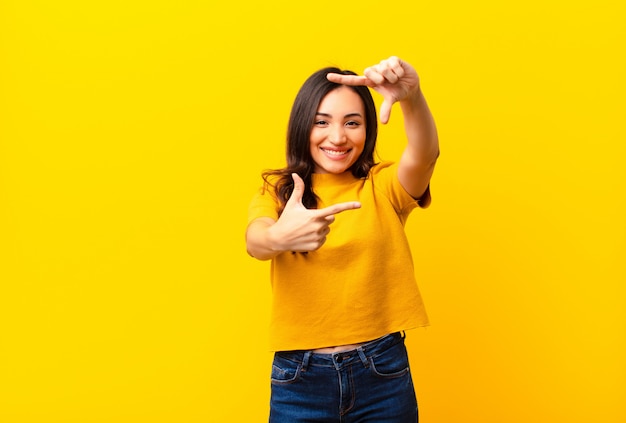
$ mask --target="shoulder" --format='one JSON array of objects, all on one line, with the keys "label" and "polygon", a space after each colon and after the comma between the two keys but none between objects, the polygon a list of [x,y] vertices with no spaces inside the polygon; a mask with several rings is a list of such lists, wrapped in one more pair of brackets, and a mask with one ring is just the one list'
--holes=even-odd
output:
[{"label": "shoulder", "polygon": [[277,201],[277,188],[280,178],[274,175],[270,175],[268,176],[264,176],[258,189],[253,197],[253,201]]},{"label": "shoulder", "polygon": [[400,183],[398,176],[398,170],[399,162],[385,161],[375,165],[370,171],[370,178],[375,190],[386,197],[391,203],[399,214],[407,215],[417,206],[421,204],[407,192]]},{"label": "shoulder", "polygon": [[279,183],[281,179],[281,175],[274,173],[266,173],[262,175],[262,190],[266,191],[269,190],[273,191],[276,188]]}]

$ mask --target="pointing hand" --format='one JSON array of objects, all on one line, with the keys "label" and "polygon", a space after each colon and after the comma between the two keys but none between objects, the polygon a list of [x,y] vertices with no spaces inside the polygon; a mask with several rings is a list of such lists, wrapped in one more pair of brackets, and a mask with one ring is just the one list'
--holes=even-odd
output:
[{"label": "pointing hand", "polygon": [[335,219],[335,215],[344,211],[360,208],[360,202],[348,202],[335,204],[321,209],[307,209],[302,202],[305,187],[302,179],[295,173],[291,175],[294,181],[294,189],[280,217],[270,229],[272,237],[281,250],[303,252],[317,250],[323,245],[330,230],[330,225]]},{"label": "pointing hand", "polygon": [[376,65],[366,68],[363,76],[349,75],[345,75],[334,73],[330,73],[326,76],[329,81],[345,85],[358,86],[368,86],[383,96],[383,101],[380,111],[380,120],[384,125],[389,121],[392,105],[396,102],[401,101],[413,94],[419,92],[419,78],[417,73],[413,67],[408,63],[403,61],[397,57],[393,56]]}]

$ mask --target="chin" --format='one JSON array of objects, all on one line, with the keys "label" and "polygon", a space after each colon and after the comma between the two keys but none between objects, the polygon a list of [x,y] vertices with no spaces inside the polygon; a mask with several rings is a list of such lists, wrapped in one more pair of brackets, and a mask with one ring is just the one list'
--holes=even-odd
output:
[{"label": "chin", "polygon": [[323,169],[326,173],[333,174],[341,174],[350,171],[350,167],[338,167],[334,166],[332,167],[327,167]]}]

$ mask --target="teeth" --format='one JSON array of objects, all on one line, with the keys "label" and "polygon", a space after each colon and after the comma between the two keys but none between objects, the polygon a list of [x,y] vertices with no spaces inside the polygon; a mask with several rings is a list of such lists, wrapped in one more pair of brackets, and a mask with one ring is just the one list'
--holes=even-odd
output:
[{"label": "teeth", "polygon": [[339,151],[331,150],[321,149],[325,152],[331,155],[335,155],[337,156],[346,154],[348,153],[347,149],[346,151]]}]

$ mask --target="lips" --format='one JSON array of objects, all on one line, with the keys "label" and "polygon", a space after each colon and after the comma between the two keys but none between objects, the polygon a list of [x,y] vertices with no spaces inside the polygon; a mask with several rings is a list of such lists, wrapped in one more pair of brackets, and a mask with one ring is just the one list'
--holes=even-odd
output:
[{"label": "lips", "polygon": [[334,149],[329,149],[320,147],[320,148],[324,153],[333,158],[342,158],[342,157],[347,155],[351,150],[352,149],[340,149],[342,150]]}]

